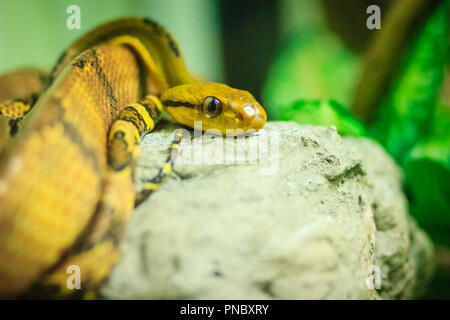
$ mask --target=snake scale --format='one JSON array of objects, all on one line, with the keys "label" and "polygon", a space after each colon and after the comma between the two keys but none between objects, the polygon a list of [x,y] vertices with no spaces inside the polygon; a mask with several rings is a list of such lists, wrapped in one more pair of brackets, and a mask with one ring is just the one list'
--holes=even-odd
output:
[{"label": "snake scale", "polygon": [[[174,161],[172,151],[155,178],[146,182],[142,192],[135,193],[134,176],[141,138],[154,129],[162,112],[168,113],[172,119],[184,126],[193,127],[195,121],[201,121],[203,130],[215,128],[224,134],[233,129],[257,131],[263,127],[267,118],[265,111],[249,92],[232,88],[224,84],[198,81],[189,74],[177,43],[168,31],[153,21],[143,18],[124,18],[103,25],[89,32],[70,46],[63,54],[48,77],[33,71],[16,72],[0,77],[0,113],[0,298],[48,297],[53,298],[95,298],[100,286],[110,273],[119,256],[118,248],[125,227],[134,207],[156,190],[166,175],[170,174]],[[81,271],[81,290],[72,290],[67,287],[67,267],[77,265]],[[177,133],[169,150],[177,152],[182,136]]]}]

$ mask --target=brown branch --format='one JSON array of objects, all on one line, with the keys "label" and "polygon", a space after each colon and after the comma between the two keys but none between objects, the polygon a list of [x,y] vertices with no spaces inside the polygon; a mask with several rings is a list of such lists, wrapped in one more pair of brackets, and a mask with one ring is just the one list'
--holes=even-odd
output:
[{"label": "brown branch", "polygon": [[377,109],[381,103],[381,101],[390,88],[392,77],[403,55],[404,51],[415,35],[418,28],[429,16],[432,11],[438,6],[441,0],[398,0],[394,2],[384,18],[382,13],[382,19],[381,30],[377,30],[374,38],[372,42],[367,48],[361,77],[357,85],[353,102],[352,109],[353,113],[362,120],[368,123],[372,122],[376,114]]},{"label": "brown branch", "polygon": [[436,265],[450,272],[450,251],[448,248],[441,246],[436,246],[435,251],[435,255],[434,259],[435,265]]}]

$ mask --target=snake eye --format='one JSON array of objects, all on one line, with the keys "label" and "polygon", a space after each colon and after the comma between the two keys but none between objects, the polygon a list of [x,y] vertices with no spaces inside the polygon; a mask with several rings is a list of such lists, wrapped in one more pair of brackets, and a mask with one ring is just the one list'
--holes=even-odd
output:
[{"label": "snake eye", "polygon": [[203,103],[203,111],[207,117],[212,118],[217,117],[222,111],[222,104],[220,100],[215,97],[211,96],[207,97],[206,97]]}]

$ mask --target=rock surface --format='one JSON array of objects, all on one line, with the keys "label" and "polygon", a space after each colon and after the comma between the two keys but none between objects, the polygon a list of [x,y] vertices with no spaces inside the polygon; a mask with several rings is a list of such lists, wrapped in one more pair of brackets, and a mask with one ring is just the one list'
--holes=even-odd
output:
[{"label": "rock surface", "polygon": [[[208,136],[184,140],[172,175],[164,182],[163,186],[135,211],[128,226],[121,249],[122,258],[101,292],[107,298],[134,299],[371,299],[416,298],[425,286],[432,271],[433,248],[427,237],[416,226],[407,214],[407,204],[401,190],[401,176],[392,159],[376,144],[366,139],[341,138],[333,128],[303,126],[290,122],[271,122],[255,136],[235,139]],[[137,180],[154,176],[165,158],[176,126],[167,124],[143,140]]]}]

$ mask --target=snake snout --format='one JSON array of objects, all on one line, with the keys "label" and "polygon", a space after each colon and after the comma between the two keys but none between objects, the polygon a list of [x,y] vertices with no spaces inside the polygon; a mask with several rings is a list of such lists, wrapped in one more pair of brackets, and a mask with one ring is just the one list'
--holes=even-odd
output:
[{"label": "snake snout", "polygon": [[251,102],[253,103],[248,103],[243,105],[235,111],[238,117],[243,123],[247,129],[253,129],[258,130],[263,128],[267,118],[266,114],[263,108],[259,104]]}]

